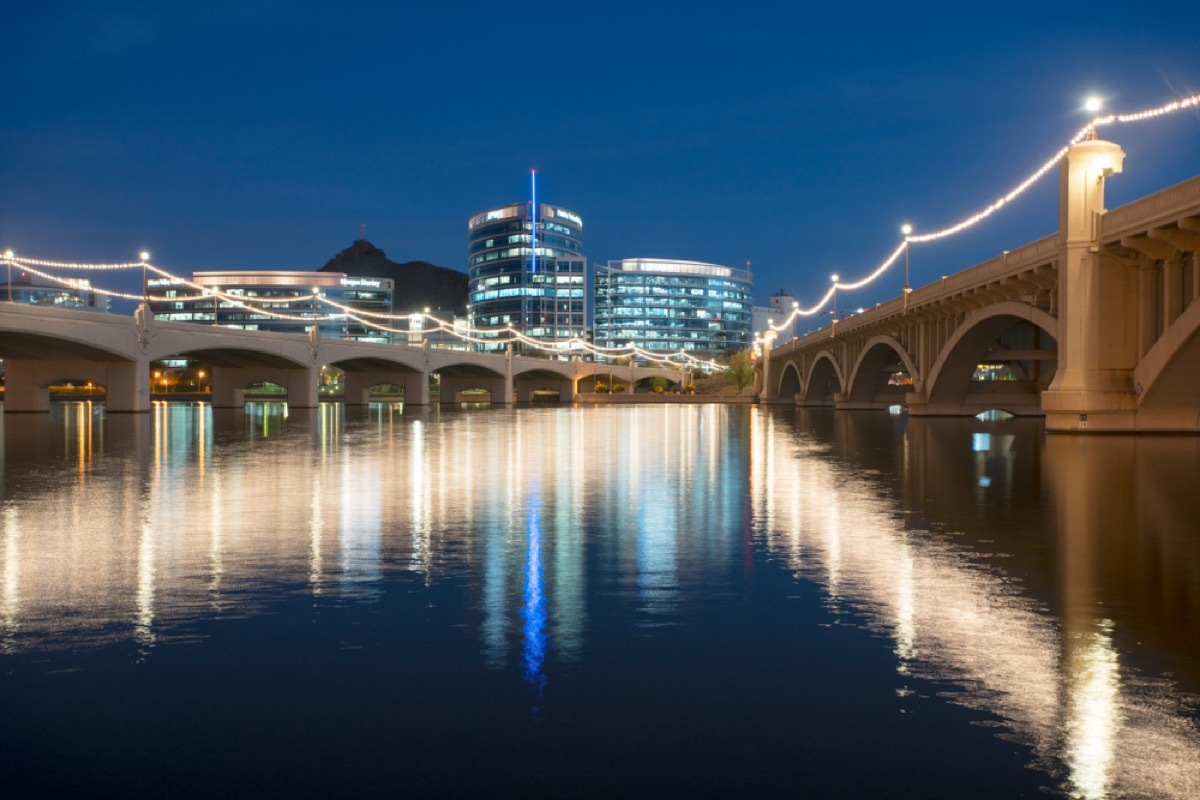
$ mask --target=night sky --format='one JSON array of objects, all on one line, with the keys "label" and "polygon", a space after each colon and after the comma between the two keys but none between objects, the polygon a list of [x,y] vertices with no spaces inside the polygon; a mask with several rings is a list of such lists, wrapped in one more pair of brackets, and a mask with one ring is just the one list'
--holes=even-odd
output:
[{"label": "night sky", "polygon": [[[126,262],[147,248],[157,264],[180,273],[219,269],[315,269],[366,231],[396,261],[423,259],[466,272],[466,221],[474,212],[528,198],[529,169],[538,169],[540,199],[574,210],[585,219],[585,252],[592,262],[642,255],[752,266],[758,303],[781,287],[811,303],[826,289],[833,271],[850,281],[871,271],[899,243],[899,225],[910,220],[919,232],[951,224],[1004,194],[1051,156],[1085,123],[1084,97],[1098,93],[1112,112],[1136,111],[1200,91],[1200,12],[1194,2],[1167,1],[1148,11],[1130,3],[952,3],[935,9],[923,4],[685,3],[237,3],[6,3],[0,52],[4,124],[0,130],[0,246],[32,258]],[[1108,182],[1109,208],[1200,174],[1200,113],[1192,110],[1155,121],[1104,128],[1128,153],[1124,173]],[[1057,180],[1054,172],[1001,214],[953,241],[912,247],[912,283],[918,286],[1048,234],[1056,225]],[[880,284],[838,304],[868,305],[898,294],[903,273],[894,269]]]}]

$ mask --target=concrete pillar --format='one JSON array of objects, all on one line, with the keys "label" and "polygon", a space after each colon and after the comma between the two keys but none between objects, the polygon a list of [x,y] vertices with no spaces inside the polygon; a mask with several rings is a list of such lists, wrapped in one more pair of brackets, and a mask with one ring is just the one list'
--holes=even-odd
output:
[{"label": "concrete pillar", "polygon": [[1137,316],[1137,350],[1138,358],[1144,357],[1156,341],[1158,334],[1158,316],[1157,267],[1152,263],[1144,263],[1138,269]]},{"label": "concrete pillar", "polygon": [[1098,215],[1103,212],[1104,179],[1121,171],[1125,153],[1114,143],[1090,138],[1070,148],[1062,163],[1060,177],[1059,281],[1060,285],[1059,357],[1055,378],[1043,395],[1047,431],[1076,432],[1134,430],[1136,401],[1132,385],[1132,370],[1137,363],[1135,323],[1131,310],[1136,291],[1123,263],[1101,256],[1098,240]]},{"label": "concrete pillar", "polygon": [[505,357],[506,361],[506,370],[503,390],[500,397],[496,397],[496,392],[493,390],[493,402],[500,402],[506,405],[512,405],[515,401],[514,391],[513,352],[511,341],[506,347]]},{"label": "concrete pillar", "polygon": [[760,394],[763,401],[777,400],[778,394],[777,388],[771,380],[770,367],[771,346],[775,338],[774,331],[768,331],[763,338],[762,371],[762,386]]}]

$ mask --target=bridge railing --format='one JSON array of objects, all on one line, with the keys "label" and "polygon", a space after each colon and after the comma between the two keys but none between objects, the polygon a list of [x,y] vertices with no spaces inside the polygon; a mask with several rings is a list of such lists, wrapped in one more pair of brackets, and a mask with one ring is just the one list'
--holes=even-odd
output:
[{"label": "bridge railing", "polygon": [[[947,298],[1002,281],[1043,264],[1051,263],[1056,259],[1059,247],[1058,234],[1052,234],[949,276],[945,276],[938,281],[913,290],[909,295],[907,305],[902,296],[880,303],[873,307],[838,320],[836,329],[837,333],[846,333],[887,318],[941,302]],[[802,348],[830,338],[834,332],[832,324],[806,333],[779,348],[784,352]]]},{"label": "bridge railing", "polygon": [[1200,175],[1156,193],[1107,212],[1101,216],[1098,239],[1104,244],[1118,243],[1121,238],[1140,233],[1146,230],[1188,215],[1188,209],[1193,209],[1195,214],[1200,214]]}]

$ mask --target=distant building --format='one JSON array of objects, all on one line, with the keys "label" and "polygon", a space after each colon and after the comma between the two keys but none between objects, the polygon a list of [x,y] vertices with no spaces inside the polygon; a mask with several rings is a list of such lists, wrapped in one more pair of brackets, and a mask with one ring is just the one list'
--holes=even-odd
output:
[{"label": "distant building", "polygon": [[586,264],[582,241],[582,220],[577,214],[558,206],[538,204],[535,229],[530,203],[517,203],[478,213],[468,221],[469,315],[473,336],[496,340],[495,344],[484,344],[482,349],[499,349],[509,326],[523,335],[548,342],[585,338],[587,313]]},{"label": "distant building", "polygon": [[[393,337],[388,332],[340,314],[335,309],[319,304],[318,296],[356,310],[388,315],[392,309],[393,280],[380,278],[355,278],[333,272],[289,271],[219,271],[194,273],[190,280],[199,290],[176,278],[154,278],[147,282],[149,305],[156,319],[197,323],[249,330],[304,333],[312,326],[314,318],[334,317],[317,323],[323,335],[370,341],[391,341]],[[250,306],[245,308],[232,301],[217,298],[214,291],[244,299]],[[364,316],[363,320],[387,327],[397,327],[396,321]]]},{"label": "distant building", "polygon": [[781,288],[778,292],[771,295],[768,306],[755,306],[753,310],[753,333],[755,337],[763,337],[770,325],[776,327],[774,344],[778,344],[792,339],[796,328],[796,322],[784,328],[779,328],[791,315],[797,303],[792,295]]},{"label": "distant building", "polygon": [[631,342],[644,349],[668,354],[681,351],[711,353],[747,347],[752,343],[753,308],[752,293],[753,280],[750,271],[699,262],[661,259],[636,258],[613,261],[595,271],[595,344],[608,347],[624,346]]},{"label": "distant building", "polygon": [[[96,294],[87,279],[72,279],[66,285],[56,282],[43,279],[13,265],[8,271],[0,271],[0,300],[26,304],[107,312],[109,308],[108,297]],[[11,286],[8,282],[11,275]]]}]

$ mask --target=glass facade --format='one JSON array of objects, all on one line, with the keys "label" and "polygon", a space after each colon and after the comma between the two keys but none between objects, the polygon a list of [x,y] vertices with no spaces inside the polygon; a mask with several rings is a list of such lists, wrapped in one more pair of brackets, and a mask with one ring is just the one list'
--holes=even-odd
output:
[{"label": "glass facade", "polygon": [[[250,271],[246,272],[196,272],[190,280],[200,291],[176,278],[158,278],[147,281],[148,304],[157,320],[192,322],[249,330],[306,333],[317,317],[320,333],[333,338],[348,338],[366,341],[392,341],[389,332],[372,328],[319,302],[320,297],[357,310],[386,314],[392,311],[393,281],[389,279],[349,277],[342,273],[286,271]],[[213,292],[245,299],[253,307],[243,307],[230,300],[218,298]],[[397,324],[387,319],[364,317],[368,321],[391,328]]]},{"label": "glass facade", "polygon": [[17,267],[11,267],[5,272],[0,272],[0,300],[32,305],[48,306],[108,312],[109,308],[108,297],[95,294],[88,279],[73,279],[68,281],[69,285],[50,283]]},{"label": "glass facade", "polygon": [[496,339],[496,344],[483,343],[482,349],[501,349],[503,334],[509,327],[527,336],[551,342],[585,338],[587,313],[587,267],[582,244],[582,219],[571,211],[547,203],[538,206],[535,250],[531,203],[518,203],[483,212],[472,217],[468,223],[469,315],[473,334],[480,339]]},{"label": "glass facade", "polygon": [[608,262],[607,267],[597,267],[595,277],[595,343],[602,346],[619,347],[632,342],[642,349],[667,353],[683,350],[716,354],[731,348],[745,348],[751,343],[753,318],[752,277],[750,271],[697,262],[657,259],[626,259]]}]

